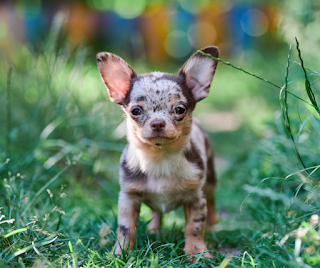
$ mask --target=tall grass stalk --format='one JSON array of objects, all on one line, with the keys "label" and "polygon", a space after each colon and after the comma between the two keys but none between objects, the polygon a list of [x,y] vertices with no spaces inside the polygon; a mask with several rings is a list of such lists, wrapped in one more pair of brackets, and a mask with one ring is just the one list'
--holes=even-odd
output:
[{"label": "tall grass stalk", "polygon": [[[272,82],[253,73],[245,70],[221,59],[213,56],[200,50],[197,51],[204,55],[212,58],[226,65],[236,69],[256,78],[277,88],[280,89],[279,96],[281,108],[282,108],[284,123],[289,135],[294,147],[298,160],[306,171],[307,172],[306,166],[303,161],[297,147],[291,128],[288,110],[287,95],[290,94],[302,101],[314,107],[320,115],[320,110],[311,87],[311,84],[308,78],[304,65],[299,47],[298,39],[296,38],[297,49],[301,63],[301,66],[304,72],[305,78],[305,83],[306,91],[311,102],[311,104],[303,99],[292,93],[288,89],[288,82],[289,72],[291,53],[291,44],[289,48],[288,58],[285,76],[285,84],[281,87]],[[282,99],[282,93],[284,93],[284,99]]]},{"label": "tall grass stalk", "polygon": [[304,66],[304,64],[301,53],[299,46],[299,43],[297,38],[295,38],[296,42],[296,45],[299,57],[301,64],[301,66],[303,70],[305,78],[305,89],[310,100],[314,107],[320,116],[320,109],[315,98],[315,96],[311,87],[311,84],[308,78],[308,76],[306,70]]},{"label": "tall grass stalk", "polygon": [[[212,54],[204,53],[203,51],[199,50],[196,51],[204,55],[212,58],[226,65],[243,72],[258,79],[271,85],[279,89],[283,88],[279,86],[268,80],[250,72],[245,70],[242,68],[234,65],[219,58],[217,58],[211,55]],[[315,107],[314,105],[308,102],[296,95],[289,91],[287,91],[287,93],[304,102],[307,104],[312,106]]]},{"label": "tall grass stalk", "polygon": [[6,117],[7,124],[6,143],[6,158],[9,159],[11,154],[10,151],[10,142],[11,124],[11,83],[12,69],[10,66],[7,73],[7,83],[6,90],[7,96],[6,103],[6,107],[7,119]]},{"label": "tall grass stalk", "polygon": [[[282,111],[284,123],[286,128],[294,147],[298,160],[302,165],[306,172],[307,172],[307,170],[298,150],[297,145],[294,138],[291,127],[288,109],[288,101],[287,96],[288,90],[288,81],[290,64],[291,54],[291,50],[292,46],[290,44],[288,55],[287,65],[286,69],[285,78],[285,83],[283,87],[281,89],[279,95],[280,104]],[[282,98],[282,93],[284,93],[284,98]]]}]

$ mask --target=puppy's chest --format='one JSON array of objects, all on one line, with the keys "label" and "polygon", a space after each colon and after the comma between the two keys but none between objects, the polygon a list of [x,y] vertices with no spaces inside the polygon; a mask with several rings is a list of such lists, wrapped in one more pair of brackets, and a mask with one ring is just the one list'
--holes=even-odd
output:
[{"label": "puppy's chest", "polygon": [[154,210],[163,213],[168,212],[178,207],[182,204],[186,202],[190,201],[196,196],[198,192],[202,187],[202,180],[185,180],[174,178],[151,178],[147,178],[143,184],[137,184],[127,187],[127,191],[133,199],[144,203]]},{"label": "puppy's chest", "polygon": [[206,164],[201,168],[196,161],[192,159],[188,159],[183,151],[163,154],[162,155],[148,154],[136,150],[129,145],[122,157],[122,161],[120,173],[120,182],[122,191],[130,195],[132,199],[144,203],[156,211],[163,212],[167,212],[176,208],[184,203],[192,200],[201,190],[205,182]]},{"label": "puppy's chest", "polygon": [[192,163],[185,163],[182,161],[181,166],[179,165],[170,169],[160,164],[154,166],[149,163],[149,167],[146,171],[147,174],[143,180],[133,183],[123,185],[128,193],[135,199],[140,202],[143,202],[154,210],[162,213],[170,211],[177,208],[182,204],[191,200],[198,192],[203,187],[204,179],[202,172]]},{"label": "puppy's chest", "polygon": [[143,202],[153,210],[158,212],[165,213],[175,209],[182,205],[182,204],[187,202],[191,202],[192,200],[196,195],[197,191],[195,190],[190,190],[188,191],[169,191],[160,193],[158,192],[144,192],[143,196],[138,197],[140,202]]}]

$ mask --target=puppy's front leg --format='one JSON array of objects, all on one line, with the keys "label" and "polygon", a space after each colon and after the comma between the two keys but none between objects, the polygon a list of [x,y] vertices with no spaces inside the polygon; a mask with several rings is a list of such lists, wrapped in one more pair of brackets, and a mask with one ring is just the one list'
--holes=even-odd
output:
[{"label": "puppy's front leg", "polygon": [[133,200],[124,192],[120,191],[119,195],[118,208],[118,223],[117,236],[117,240],[114,247],[115,249],[115,254],[120,255],[122,254],[122,249],[127,249],[130,240],[130,249],[134,249],[136,235],[135,234],[135,230],[139,216],[140,208],[140,203]]},{"label": "puppy's front leg", "polygon": [[[185,254],[195,254],[200,253],[207,250],[204,240],[204,234],[205,222],[207,215],[207,205],[205,196],[199,194],[199,196],[195,197],[191,202],[184,204],[184,208],[186,221],[185,238],[186,238],[185,243]],[[211,253],[207,252],[202,255],[205,257],[211,258]]]}]

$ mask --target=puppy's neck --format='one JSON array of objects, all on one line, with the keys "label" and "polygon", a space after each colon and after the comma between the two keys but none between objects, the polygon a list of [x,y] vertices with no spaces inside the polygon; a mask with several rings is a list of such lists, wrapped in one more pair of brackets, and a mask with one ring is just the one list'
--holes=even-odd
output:
[{"label": "puppy's neck", "polygon": [[137,137],[132,133],[128,133],[128,139],[129,143],[127,155],[127,162],[129,166],[132,170],[139,170],[145,173],[156,177],[167,176],[171,176],[175,174],[181,167],[185,158],[183,153],[190,144],[190,134],[180,137],[176,140],[171,143],[160,146],[151,145],[143,142]]}]

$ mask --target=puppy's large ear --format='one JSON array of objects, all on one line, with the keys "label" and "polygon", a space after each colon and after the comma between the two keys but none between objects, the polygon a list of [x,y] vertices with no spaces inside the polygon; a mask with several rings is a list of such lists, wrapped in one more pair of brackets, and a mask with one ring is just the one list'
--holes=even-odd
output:
[{"label": "puppy's large ear", "polygon": [[121,105],[125,99],[126,95],[130,88],[130,83],[131,79],[137,76],[137,75],[129,65],[121,58],[113,54],[105,52],[97,54],[97,62],[101,77],[106,87],[111,101]]},{"label": "puppy's large ear", "polygon": [[[211,82],[215,73],[216,67],[218,62],[215,60],[207,56],[205,56],[198,52],[194,53],[179,71],[179,75],[185,76],[186,82],[188,86],[192,89],[192,94],[196,101],[199,101],[207,97],[209,93],[210,87]],[[202,49],[202,51],[213,56],[217,58],[219,57],[219,51],[217,47],[213,46],[210,46]]]}]

